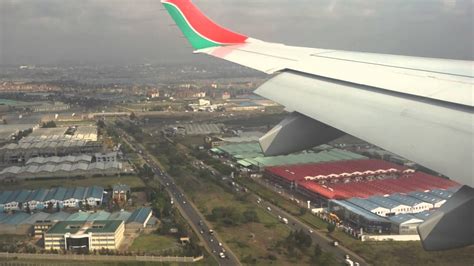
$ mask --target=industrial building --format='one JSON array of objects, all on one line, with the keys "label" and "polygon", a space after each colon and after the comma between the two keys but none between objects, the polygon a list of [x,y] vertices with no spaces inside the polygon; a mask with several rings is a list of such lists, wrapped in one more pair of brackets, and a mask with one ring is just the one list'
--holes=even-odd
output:
[{"label": "industrial building", "polygon": [[392,234],[416,234],[416,226],[422,222],[428,217],[431,210],[441,207],[459,185],[453,181],[413,170],[403,166],[380,160],[352,160],[307,164],[267,167],[264,173],[265,177],[289,189],[293,189],[312,201],[328,205],[329,217],[333,217],[335,222],[342,222],[355,230],[361,230],[365,232]]},{"label": "industrial building", "polygon": [[0,211],[15,211],[28,209],[31,211],[57,207],[62,208],[66,207],[77,208],[82,204],[87,204],[92,207],[102,205],[104,191],[103,187],[93,186],[89,187],[61,188],[63,187],[47,189],[28,190],[6,191],[0,191]]},{"label": "industrial building", "polygon": [[373,196],[387,196],[396,193],[407,193],[415,191],[421,191],[439,189],[446,189],[457,185],[457,183],[447,179],[433,176],[391,163],[379,160],[350,160],[316,164],[308,164],[266,168],[265,172],[265,176],[274,181],[295,189],[308,197],[321,200],[332,199],[344,199],[356,197],[363,198],[367,198]]},{"label": "industrial building", "polygon": [[57,223],[44,233],[44,248],[48,250],[71,250],[75,251],[80,250],[86,250],[88,251],[106,249],[111,250],[116,250],[120,245],[124,236],[125,226],[123,221],[115,220],[97,220],[95,221],[66,221]]},{"label": "industrial building", "polygon": [[120,173],[123,165],[119,162],[99,162],[89,163],[79,162],[77,163],[62,163],[58,164],[52,163],[48,163],[41,165],[14,166],[8,167],[0,171],[0,180],[7,179],[24,179],[47,178],[74,177],[81,176],[88,177],[102,175],[100,176],[111,175],[116,175]]},{"label": "industrial building", "polygon": [[112,199],[117,202],[123,202],[127,201],[130,195],[131,191],[130,187],[128,185],[124,184],[115,184],[112,189]]},{"label": "industrial building", "polygon": [[78,127],[67,127],[45,128],[34,128],[33,132],[26,137],[19,140],[18,143],[11,143],[3,145],[0,149],[0,163],[11,164],[23,163],[27,161],[31,158],[40,157],[63,156],[69,155],[90,154],[97,153],[102,151],[102,143],[98,141],[98,134],[96,126],[82,126]]},{"label": "industrial building", "polygon": [[264,155],[258,142],[251,142],[249,143],[239,143],[219,146],[212,149],[211,150],[214,154],[227,157],[237,162],[241,167],[254,169],[255,170],[262,170],[268,167],[277,166],[303,164],[334,161],[349,160],[366,159],[364,156],[350,152],[338,149],[329,149],[318,152],[311,150],[295,154],[276,156],[264,156]]},{"label": "industrial building", "polygon": [[30,158],[39,157],[64,156],[70,155],[93,154],[102,151],[103,147],[101,142],[94,141],[74,140],[60,140],[56,141],[50,140],[45,140],[45,141],[13,143],[7,144],[0,148],[0,162],[4,163],[15,164],[27,162]]},{"label": "industrial building", "polygon": [[138,208],[132,212],[124,211],[120,211],[111,213],[104,211],[81,211],[73,213],[62,211],[52,213],[40,212],[29,214],[25,212],[16,212],[11,214],[0,212],[0,234],[19,235],[24,235],[31,234],[37,236],[41,236],[56,224],[59,222],[78,222],[109,221],[122,221],[125,227],[124,228],[127,233],[135,233],[149,227],[154,229],[158,224],[158,219],[153,216],[151,208]]}]

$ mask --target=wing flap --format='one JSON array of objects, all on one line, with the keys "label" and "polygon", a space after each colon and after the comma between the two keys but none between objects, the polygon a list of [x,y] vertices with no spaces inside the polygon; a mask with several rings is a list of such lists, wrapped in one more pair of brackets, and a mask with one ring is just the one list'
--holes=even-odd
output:
[{"label": "wing flap", "polygon": [[474,146],[472,138],[472,111],[467,107],[454,105],[435,104],[427,102],[401,94],[394,94],[364,86],[343,84],[313,77],[294,73],[284,72],[268,81],[256,90],[256,93],[321,122],[386,149],[450,177],[461,183],[473,186],[474,182],[472,177],[474,170],[473,154]]}]

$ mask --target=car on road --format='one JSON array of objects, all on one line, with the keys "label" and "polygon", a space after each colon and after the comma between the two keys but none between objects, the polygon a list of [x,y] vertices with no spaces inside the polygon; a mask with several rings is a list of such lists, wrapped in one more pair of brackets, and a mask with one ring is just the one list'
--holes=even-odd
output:
[{"label": "car on road", "polygon": [[222,247],[222,243],[220,242],[217,244],[221,247]]},{"label": "car on road", "polygon": [[267,207],[267,209],[270,213],[271,212],[271,208],[269,207]]},{"label": "car on road", "polygon": [[338,241],[333,241],[332,245],[335,247],[339,246],[339,245]]},{"label": "car on road", "polygon": [[311,233],[315,232],[311,229],[308,230],[310,234]]}]

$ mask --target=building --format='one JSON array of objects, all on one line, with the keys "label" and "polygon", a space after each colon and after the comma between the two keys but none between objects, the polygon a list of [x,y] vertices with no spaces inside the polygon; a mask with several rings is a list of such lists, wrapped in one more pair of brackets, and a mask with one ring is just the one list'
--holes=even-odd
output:
[{"label": "building", "polygon": [[262,170],[274,166],[282,166],[306,164],[345,160],[367,159],[364,156],[350,152],[338,149],[331,149],[318,152],[310,150],[299,153],[279,156],[264,156],[263,152],[258,142],[251,142],[247,143],[237,143],[220,146],[210,150],[217,155],[226,157],[235,160],[237,164],[244,168],[248,168],[256,170]]},{"label": "building", "polygon": [[387,233],[391,231],[391,225],[390,221],[365,209],[344,200],[330,200],[328,204],[328,208],[330,212],[336,215],[339,219],[343,220],[347,223],[353,228],[355,228],[358,230],[362,229],[362,231],[372,233]]},{"label": "building", "polygon": [[42,141],[11,143],[0,147],[0,163],[13,164],[23,163],[34,157],[41,157],[64,156],[70,155],[91,154],[102,151],[103,147],[101,142],[92,141],[76,140],[40,140]]},{"label": "building", "polygon": [[403,235],[414,235],[418,234],[417,231],[417,226],[423,222],[425,220],[417,218],[415,216],[408,214],[398,214],[396,215],[388,218],[392,224],[392,233]]},{"label": "building", "polygon": [[[320,200],[329,199],[346,199],[355,197],[362,198],[369,198],[373,196],[380,196],[385,197],[397,193],[401,193],[405,194],[416,191],[423,191],[437,189],[447,189],[458,184],[449,180],[419,172],[413,172],[413,170],[387,162],[378,160],[347,160],[327,163],[308,165],[300,165],[277,167],[267,167],[264,174],[268,178],[289,188],[296,188],[297,191],[308,197]],[[386,201],[387,206],[383,206],[391,209],[396,208]]]},{"label": "building", "polygon": [[112,250],[118,249],[124,237],[125,226],[123,221],[115,220],[105,220],[103,221],[66,221],[57,223],[44,233],[44,248],[47,250],[70,250],[74,251],[85,250],[89,251],[105,249]]},{"label": "building", "polygon": [[146,227],[148,222],[149,222],[152,217],[152,212],[151,208],[147,207],[145,208],[141,208],[134,211],[131,215],[126,222],[126,227],[127,231],[139,231]]},{"label": "building", "polygon": [[415,191],[408,194],[410,196],[418,199],[432,204],[432,208],[438,208],[442,206],[446,201],[446,199],[441,198],[434,195],[432,193],[426,192]]},{"label": "building", "polygon": [[390,199],[397,201],[401,203],[410,207],[410,213],[416,213],[432,209],[433,208],[433,204],[405,195],[397,193],[389,196]]},{"label": "building", "polygon": [[32,158],[27,161],[26,161],[25,165],[29,166],[30,165],[34,165],[39,166],[47,164],[54,164],[56,165],[64,163],[91,163],[92,159],[91,155],[82,154],[82,155],[73,156],[73,155],[58,157],[60,156],[42,157],[36,157]]},{"label": "building", "polygon": [[116,184],[113,186],[113,190],[112,199],[117,202],[123,202],[127,201],[129,196],[131,192],[131,190],[129,186],[124,184]]},{"label": "building", "polygon": [[29,209],[30,211],[57,208],[69,207],[72,208],[78,208],[82,205],[88,205],[91,207],[96,207],[102,205],[104,191],[103,187],[93,186],[91,187],[61,188],[63,187],[48,189],[27,190],[7,191],[0,191],[0,210],[5,211],[12,211],[25,210]]},{"label": "building", "polygon": [[102,153],[95,153],[94,156],[96,162],[114,162],[118,161],[117,154],[118,156],[118,154],[115,150],[114,152]]},{"label": "building", "polygon": [[33,234],[36,236],[42,235],[59,222],[84,222],[101,221],[105,220],[110,221],[116,220],[123,221],[125,225],[125,229],[132,233],[148,228],[155,228],[158,220],[154,217],[149,217],[148,215],[152,210],[143,210],[140,208],[133,212],[134,218],[129,211],[120,211],[112,213],[104,211],[80,211],[72,213],[61,211],[52,213],[38,212],[30,214],[23,212],[5,213],[0,211],[0,234],[24,235],[29,234]]},{"label": "building", "polygon": [[390,209],[381,206],[368,200],[359,198],[351,198],[346,200],[346,201],[371,212],[377,215],[382,216],[387,216],[387,214],[391,213]]},{"label": "building", "polygon": [[5,179],[25,179],[48,178],[76,177],[81,176],[90,177],[94,176],[117,175],[122,171],[122,163],[118,162],[98,162],[90,163],[78,162],[76,163],[62,163],[58,164],[52,163],[48,163],[41,165],[29,165],[21,167],[15,166],[8,167],[0,171],[0,180]]},{"label": "building", "polygon": [[37,105],[32,108],[34,112],[51,112],[64,111],[69,110],[70,106],[71,105],[60,102],[55,102],[51,103],[44,103]]},{"label": "building", "polygon": [[411,208],[410,207],[387,197],[377,196],[373,196],[368,198],[368,200],[378,205],[386,208],[390,210],[390,212],[386,214],[388,215],[386,216],[391,216],[396,215],[402,213],[409,213]]}]

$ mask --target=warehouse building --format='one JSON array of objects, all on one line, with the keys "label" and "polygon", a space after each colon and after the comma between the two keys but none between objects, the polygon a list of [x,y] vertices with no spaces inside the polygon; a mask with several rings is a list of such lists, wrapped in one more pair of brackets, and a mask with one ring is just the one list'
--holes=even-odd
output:
[{"label": "warehouse building", "polygon": [[408,195],[412,197],[423,201],[432,204],[431,208],[438,208],[442,206],[446,201],[446,199],[441,198],[434,195],[432,193],[426,192],[415,191],[408,194]]},{"label": "warehouse building", "polygon": [[66,163],[71,163],[69,164],[78,163],[91,163],[92,161],[92,157],[91,155],[81,154],[83,155],[71,156],[73,155],[58,157],[60,156],[44,157],[37,157],[29,159],[25,164],[26,166],[33,165],[39,166],[47,164],[54,164],[56,165]]},{"label": "warehouse building", "polygon": [[311,164],[295,165],[276,167],[268,167],[265,171],[264,176],[288,188],[292,188],[311,199],[322,201],[329,199],[346,199],[355,197],[364,198],[368,198],[374,196],[387,196],[397,193],[409,193],[415,191],[443,190],[455,186],[459,185],[451,180],[429,175],[421,172],[415,172],[411,169],[391,163],[379,160],[349,160],[347,161],[341,161],[317,164]]},{"label": "warehouse building", "polygon": [[76,208],[87,204],[92,207],[98,206],[102,205],[104,190],[102,187],[94,186],[93,187],[59,188],[46,189],[7,191],[0,191],[0,207],[2,211],[12,211],[25,210],[29,209],[31,211],[57,207],[61,208],[65,207]]},{"label": "warehouse building", "polygon": [[440,198],[445,199],[447,200],[451,198],[454,193],[453,191],[440,189],[435,189],[428,192],[435,196]]},{"label": "warehouse building", "polygon": [[391,199],[387,197],[377,196],[373,196],[367,199],[367,200],[386,208],[390,210],[390,212],[386,214],[388,215],[386,216],[391,216],[396,215],[402,213],[408,213],[410,210],[410,206],[405,205],[401,203]]},{"label": "warehouse building", "polygon": [[141,208],[134,211],[127,220],[127,227],[126,225],[127,231],[139,231],[146,227],[148,222],[149,222],[152,217],[152,212],[151,208],[147,207],[145,208]]},{"label": "warehouse building", "polygon": [[433,208],[431,203],[425,202],[416,198],[415,198],[408,196],[397,193],[389,196],[390,199],[397,201],[401,203],[410,207],[410,213],[416,213],[432,209]]},{"label": "warehouse building", "polygon": [[366,159],[364,156],[350,152],[334,148],[318,152],[311,150],[299,153],[279,156],[264,156],[263,152],[258,142],[251,142],[249,143],[241,143],[224,145],[211,149],[210,151],[217,155],[229,158],[237,162],[241,167],[256,170],[262,170],[267,167],[275,166],[303,164],[347,160]]},{"label": "warehouse building", "polygon": [[90,251],[103,249],[114,250],[118,249],[124,237],[125,226],[123,221],[113,220],[105,220],[103,221],[71,221],[59,222],[52,226],[48,231],[44,233],[44,248],[48,250],[69,250],[73,251],[84,250]]},{"label": "warehouse building", "polygon": [[346,201],[358,206],[379,216],[386,216],[391,212],[390,209],[381,206],[368,200],[363,199],[359,198],[351,198],[346,200]]},{"label": "warehouse building", "polygon": [[392,233],[404,235],[416,235],[417,233],[417,226],[423,222],[424,220],[409,214],[398,214],[396,215],[388,218],[392,224]]},{"label": "warehouse building", "polygon": [[87,154],[93,154],[102,151],[103,147],[101,142],[95,141],[73,140],[43,140],[35,142],[23,142],[7,144],[0,148],[0,162],[8,164],[12,164],[23,163],[34,157],[44,157],[61,156]]},{"label": "warehouse building", "polygon": [[118,175],[122,169],[122,163],[118,162],[101,162],[87,163],[83,162],[69,163],[66,162],[57,164],[53,163],[48,163],[41,165],[36,165],[32,164],[21,167],[15,166],[8,167],[0,171],[0,180],[11,179],[24,179],[47,178],[76,177],[81,176],[89,177],[101,175],[101,176],[108,175]]},{"label": "warehouse building", "polygon": [[17,212],[9,214],[0,211],[0,234],[7,234],[18,235],[33,234],[36,236],[40,236],[47,231],[58,222],[90,222],[102,220],[115,221],[113,220],[123,221],[125,226],[125,230],[132,233],[148,228],[155,228],[158,221],[152,214],[151,208],[139,208],[132,212],[124,211],[120,211],[111,213],[104,211],[82,211],[71,213],[61,211],[53,213],[40,212],[29,214],[25,212]]},{"label": "warehouse building", "polygon": [[390,221],[365,209],[344,200],[330,200],[328,206],[329,211],[334,214],[338,217],[343,220],[353,228],[360,230],[361,228],[364,232],[375,233],[387,233],[391,231],[391,225]]}]

